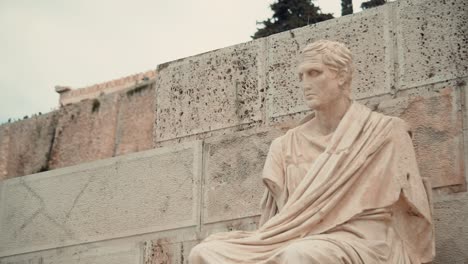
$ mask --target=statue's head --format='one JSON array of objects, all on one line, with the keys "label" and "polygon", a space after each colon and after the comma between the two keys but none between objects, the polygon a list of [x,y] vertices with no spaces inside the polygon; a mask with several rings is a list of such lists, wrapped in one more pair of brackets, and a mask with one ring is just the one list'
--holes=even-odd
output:
[{"label": "statue's head", "polygon": [[354,66],[351,52],[342,43],[328,40],[320,40],[307,45],[302,51],[301,61],[299,67],[299,76],[304,89],[304,95],[308,106],[313,109],[317,109],[333,103],[344,98],[349,100],[351,97],[351,84]]}]

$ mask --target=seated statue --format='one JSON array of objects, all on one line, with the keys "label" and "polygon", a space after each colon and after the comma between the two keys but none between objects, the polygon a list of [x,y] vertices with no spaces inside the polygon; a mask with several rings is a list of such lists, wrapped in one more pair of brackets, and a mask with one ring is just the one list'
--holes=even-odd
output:
[{"label": "seated statue", "polygon": [[302,59],[298,69],[306,103],[314,112],[300,124],[272,142],[265,164],[262,179],[267,189],[262,202],[262,213],[259,230],[253,231],[237,231],[213,234],[191,250],[188,263],[197,264],[252,263],[371,263],[408,264],[431,262],[435,253],[431,209],[425,187],[417,167],[414,151],[408,128],[403,120],[377,113],[350,99],[353,65],[351,52],[341,43],[332,41],[321,40],[306,46],[301,55]]}]

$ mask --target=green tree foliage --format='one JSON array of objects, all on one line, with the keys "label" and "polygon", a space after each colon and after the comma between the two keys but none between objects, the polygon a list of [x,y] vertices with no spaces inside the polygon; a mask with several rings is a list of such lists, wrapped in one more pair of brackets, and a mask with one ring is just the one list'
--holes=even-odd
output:
[{"label": "green tree foliage", "polygon": [[341,3],[341,7],[342,11],[341,15],[344,16],[344,15],[353,14],[353,9],[352,0],[342,0]]},{"label": "green tree foliage", "polygon": [[252,38],[255,39],[265,37],[273,34],[316,23],[333,18],[332,14],[323,14],[318,6],[314,5],[311,0],[279,0],[270,5],[270,7],[274,13],[272,18],[266,20],[261,22],[257,22],[257,24],[262,24],[264,27],[257,30],[257,31]]},{"label": "green tree foliage", "polygon": [[388,0],[372,0],[364,2],[361,5],[362,10],[372,8],[378,6],[383,5],[388,2],[386,1]]}]

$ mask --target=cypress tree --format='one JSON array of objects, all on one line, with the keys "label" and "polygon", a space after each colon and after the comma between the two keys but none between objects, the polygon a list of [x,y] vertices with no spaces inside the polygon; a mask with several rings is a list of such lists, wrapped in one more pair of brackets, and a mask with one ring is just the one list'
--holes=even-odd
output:
[{"label": "cypress tree", "polygon": [[323,14],[319,7],[314,5],[311,0],[279,0],[269,6],[274,11],[273,17],[261,22],[257,22],[265,27],[256,30],[258,31],[251,37],[255,39],[268,36],[273,34],[316,23],[333,18],[332,14]]}]

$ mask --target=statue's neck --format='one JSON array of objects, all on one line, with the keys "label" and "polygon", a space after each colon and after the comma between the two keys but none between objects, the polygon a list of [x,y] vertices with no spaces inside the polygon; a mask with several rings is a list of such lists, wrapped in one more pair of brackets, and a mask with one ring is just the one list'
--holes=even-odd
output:
[{"label": "statue's neck", "polygon": [[346,97],[342,97],[332,104],[329,104],[328,106],[315,110],[316,125],[318,130],[320,134],[325,135],[329,134],[334,132],[345,114],[352,103],[350,99]]}]

